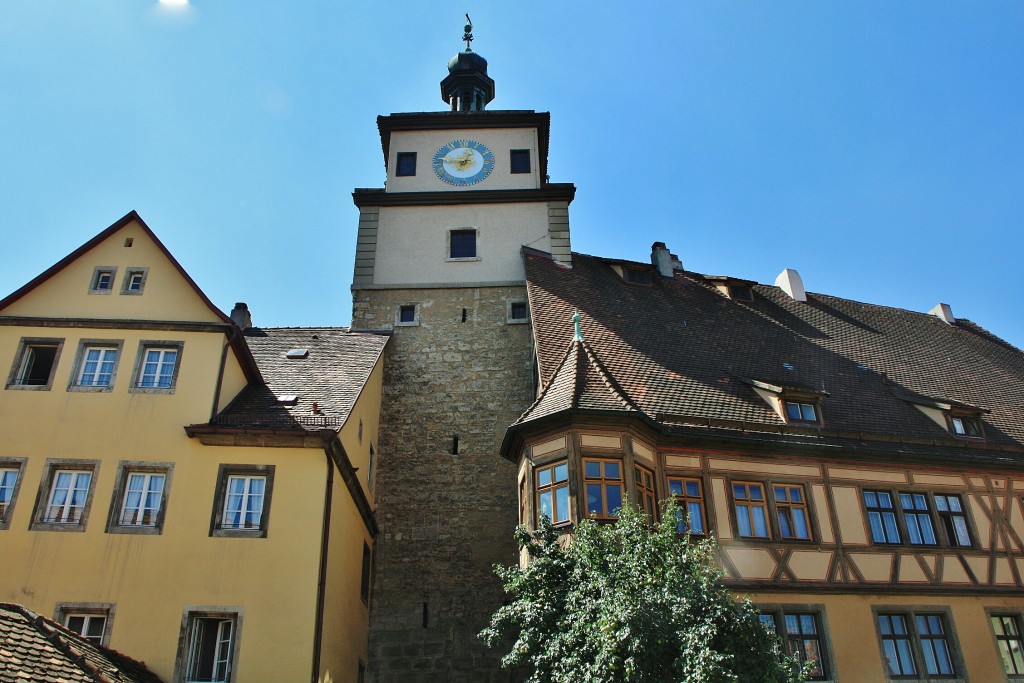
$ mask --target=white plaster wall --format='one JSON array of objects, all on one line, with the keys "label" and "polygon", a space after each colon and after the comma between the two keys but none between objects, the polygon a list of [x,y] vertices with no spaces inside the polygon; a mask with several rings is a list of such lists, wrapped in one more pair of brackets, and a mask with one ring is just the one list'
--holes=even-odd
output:
[{"label": "white plaster wall", "polygon": [[[537,133],[536,128],[489,129],[485,128],[420,131],[396,131],[392,133],[389,154],[386,190],[390,192],[429,191],[445,190],[456,191],[491,189],[512,189],[535,188],[540,187]],[[485,180],[470,186],[456,187],[442,181],[433,172],[431,160],[440,147],[456,139],[470,139],[486,145],[495,155],[495,168]],[[530,149],[531,173],[510,174],[510,153],[511,149]],[[415,176],[395,177],[398,152],[417,152],[417,167]]]},{"label": "white plaster wall", "polygon": [[[546,202],[505,204],[475,204],[458,206],[404,207],[380,207],[376,255],[373,284],[411,284],[521,281],[525,279],[520,247],[527,244],[543,251],[550,251],[550,240],[548,236],[548,211]],[[447,231],[462,228],[477,229],[477,261],[447,261]]]}]

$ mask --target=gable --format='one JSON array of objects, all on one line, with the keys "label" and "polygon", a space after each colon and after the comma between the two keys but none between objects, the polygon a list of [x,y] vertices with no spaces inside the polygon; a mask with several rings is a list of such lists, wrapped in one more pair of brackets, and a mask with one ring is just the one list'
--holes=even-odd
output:
[{"label": "gable", "polygon": [[[218,323],[230,323],[230,319],[212,304],[136,212],[133,211],[33,280],[0,302],[0,316],[118,320],[179,321]],[[134,273],[142,286],[130,287],[128,281]],[[99,270],[111,277],[98,281]]]}]

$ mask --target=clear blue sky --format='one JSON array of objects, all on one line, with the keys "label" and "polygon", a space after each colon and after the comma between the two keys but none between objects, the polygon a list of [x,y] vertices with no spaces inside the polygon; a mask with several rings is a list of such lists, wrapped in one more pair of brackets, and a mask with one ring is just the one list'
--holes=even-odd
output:
[{"label": "clear blue sky", "polygon": [[133,208],[137,209],[217,305],[228,311],[235,301],[247,301],[258,325],[347,325],[357,216],[349,195],[354,187],[381,187],[385,173],[374,119],[379,113],[443,110],[438,84],[448,59],[459,50],[464,11],[474,18],[477,51],[488,59],[498,94],[491,108],[551,111],[550,179],[578,185],[571,215],[575,251],[646,261],[652,240],[666,241],[688,269],[772,283],[783,267],[798,269],[808,290],[924,312],[940,301],[1021,348],[1024,342],[1019,263],[1024,252],[1024,2],[756,0],[645,3],[557,2],[342,2],[338,0],[197,0],[177,11],[150,0],[0,0],[0,296],[12,291]]}]

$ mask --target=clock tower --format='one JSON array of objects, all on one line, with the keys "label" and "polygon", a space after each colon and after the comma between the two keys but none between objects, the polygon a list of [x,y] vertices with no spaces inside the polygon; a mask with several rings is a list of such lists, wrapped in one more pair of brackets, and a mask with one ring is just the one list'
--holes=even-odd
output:
[{"label": "clock tower", "polygon": [[387,177],[384,188],[356,189],[352,196],[360,212],[353,284],[352,329],[393,330],[385,361],[381,427],[374,475],[378,525],[370,619],[370,681],[508,681],[509,673],[500,671],[500,652],[487,650],[476,637],[504,595],[491,565],[519,561],[512,533],[519,519],[515,468],[498,453],[506,429],[534,400],[534,355],[522,257],[523,247],[550,253],[556,262],[571,267],[568,208],[576,190],[572,184],[547,182],[549,114],[532,111],[487,109],[496,92],[485,59],[471,49],[471,25],[465,26],[466,48],[451,59],[440,90],[448,111],[391,114],[377,119]]}]

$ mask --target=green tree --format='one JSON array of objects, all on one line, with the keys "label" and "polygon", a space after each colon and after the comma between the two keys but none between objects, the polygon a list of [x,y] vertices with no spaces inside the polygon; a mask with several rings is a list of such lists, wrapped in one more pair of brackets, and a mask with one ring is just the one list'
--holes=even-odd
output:
[{"label": "green tree", "polygon": [[506,635],[517,636],[513,648],[501,659],[504,668],[523,667],[532,671],[529,682],[602,683],[624,682],[635,683],[778,683],[805,680],[797,660],[780,657],[778,639],[759,621],[757,609],[747,600],[736,601],[719,581],[715,544],[676,533],[677,508],[666,507],[663,522],[650,526],[645,516],[627,506],[615,524],[601,524],[588,520],[578,524],[571,542],[564,542],[545,516],[534,533],[521,526],[515,532],[519,546],[530,554],[528,566],[495,567],[509,597],[480,636],[491,648],[507,642]]}]

